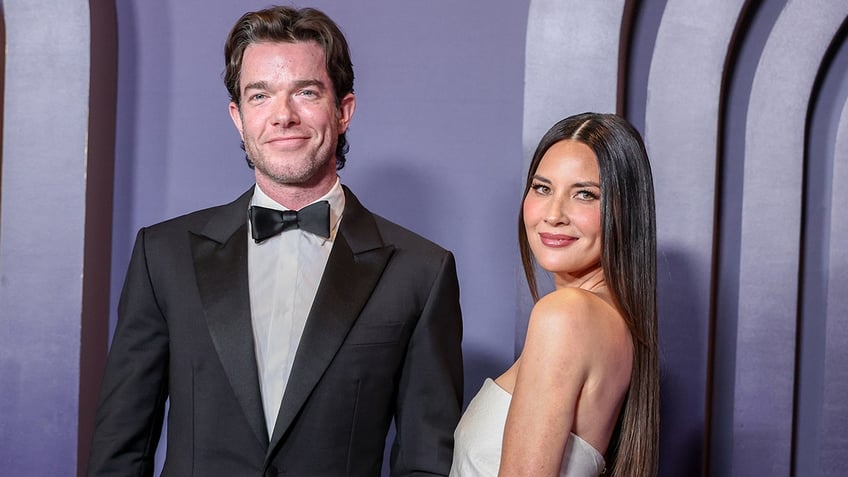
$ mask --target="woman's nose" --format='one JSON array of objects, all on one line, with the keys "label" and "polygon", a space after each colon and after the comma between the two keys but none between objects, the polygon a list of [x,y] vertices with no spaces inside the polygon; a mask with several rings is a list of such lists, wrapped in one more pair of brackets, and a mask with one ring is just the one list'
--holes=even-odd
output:
[{"label": "woman's nose", "polygon": [[553,226],[568,223],[568,215],[562,200],[552,198],[547,208],[544,220],[547,224]]}]

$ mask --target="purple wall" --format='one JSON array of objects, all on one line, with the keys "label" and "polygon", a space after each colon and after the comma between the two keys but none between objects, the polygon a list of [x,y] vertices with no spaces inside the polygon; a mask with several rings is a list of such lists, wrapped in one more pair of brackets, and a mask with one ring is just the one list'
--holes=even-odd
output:
[{"label": "purple wall", "polygon": [[[499,374],[513,362],[517,243],[515,233],[522,174],[522,101],[526,2],[509,2],[493,9],[487,0],[410,2],[374,1],[363,4],[324,0],[309,4],[326,12],[341,26],[350,44],[356,77],[357,108],[348,137],[350,144],[347,165],[339,175],[367,207],[441,244],[456,253],[465,326],[464,349],[467,400],[474,395],[485,377]],[[191,1],[151,2],[137,0],[117,3],[119,40],[119,71],[112,296],[114,310],[137,228],[189,211],[229,201],[252,184],[253,176],[244,161],[237,134],[227,114],[227,95],[221,79],[224,40],[231,26],[244,11],[266,7],[268,2]]]}]

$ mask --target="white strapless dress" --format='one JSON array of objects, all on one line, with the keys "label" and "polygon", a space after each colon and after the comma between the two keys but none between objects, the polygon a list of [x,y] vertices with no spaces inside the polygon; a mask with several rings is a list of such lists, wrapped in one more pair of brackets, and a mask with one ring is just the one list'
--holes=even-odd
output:
[{"label": "white strapless dress", "polygon": [[[452,467],[450,473],[450,477],[496,477],[499,469],[504,428],[508,410],[512,396],[491,379],[487,378],[478,394],[473,398],[461,419],[454,433],[455,440]],[[603,456],[592,446],[575,434],[571,433],[565,449],[560,477],[598,477],[605,467]]]}]

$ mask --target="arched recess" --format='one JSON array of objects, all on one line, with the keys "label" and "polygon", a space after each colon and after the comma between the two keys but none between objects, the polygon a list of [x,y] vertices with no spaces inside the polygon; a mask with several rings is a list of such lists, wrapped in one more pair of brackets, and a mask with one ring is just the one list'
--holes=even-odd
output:
[{"label": "arched recess", "polygon": [[662,390],[663,396],[661,466],[664,475],[694,475],[701,471],[704,461],[711,310],[713,253],[714,249],[716,202],[716,183],[722,90],[727,55],[745,0],[720,2],[668,0],[664,10],[655,43],[648,81],[645,123],[645,142],[651,157],[656,192],[659,265],[658,297],[663,357]]},{"label": "arched recess", "polygon": [[781,13],[763,50],[752,85],[746,125],[739,274],[738,320],[734,393],[732,475],[789,475],[791,471],[797,327],[803,183],[804,134],[813,85],[824,54],[848,11],[848,5],[823,0],[808,2],[789,2]]},{"label": "arched recess", "polygon": [[845,292],[848,288],[848,237],[848,216],[843,209],[848,200],[848,101],[845,101],[839,121],[834,151],[832,177],[828,261],[826,297],[826,325],[824,353],[824,385],[822,411],[821,475],[838,475],[848,467],[848,440],[845,430],[848,425],[848,405],[845,400],[848,390],[848,296]]},{"label": "arched recess", "polygon": [[[846,315],[838,313],[840,300],[845,299],[833,290],[848,290],[848,281],[839,279],[839,268],[845,269],[845,256],[839,247],[847,243],[839,234],[840,223],[844,223],[842,202],[838,202],[844,184],[839,181],[840,162],[845,160],[844,144],[839,144],[840,123],[848,97],[848,17],[833,40],[818,73],[809,112],[805,143],[804,197],[800,295],[798,330],[793,439],[793,467],[795,474],[816,477],[839,474],[848,464],[844,436],[833,441],[832,426],[848,415],[844,399],[834,399],[833,390],[845,389],[846,354],[842,351],[848,345],[847,336],[841,329],[845,324]],[[842,440],[841,452],[831,453],[830,458],[825,457],[827,439],[831,445]],[[828,470],[827,462],[834,459],[843,463]]]}]

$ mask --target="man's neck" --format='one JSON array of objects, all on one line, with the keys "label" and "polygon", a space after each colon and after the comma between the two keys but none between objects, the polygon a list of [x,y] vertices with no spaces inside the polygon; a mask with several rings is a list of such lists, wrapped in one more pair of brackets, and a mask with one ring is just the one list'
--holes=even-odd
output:
[{"label": "man's neck", "polygon": [[291,210],[298,210],[307,205],[309,205],[328,193],[335,184],[338,178],[336,175],[329,176],[316,183],[308,184],[280,184],[268,179],[263,176],[257,175],[257,185],[269,198]]}]

